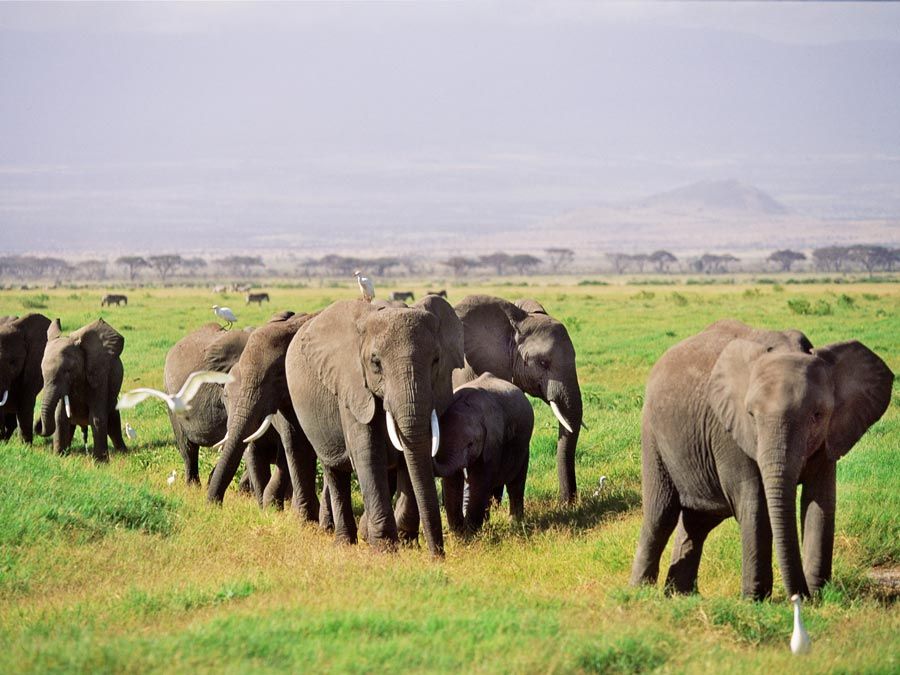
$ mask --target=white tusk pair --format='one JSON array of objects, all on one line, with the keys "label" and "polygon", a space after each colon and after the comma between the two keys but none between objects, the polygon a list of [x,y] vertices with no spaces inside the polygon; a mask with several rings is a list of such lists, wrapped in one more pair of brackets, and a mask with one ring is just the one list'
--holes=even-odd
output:
[{"label": "white tusk pair", "polygon": [[0,406],[6,405],[5,404],[8,398],[8,390],[5,390],[2,399],[0,399]]},{"label": "white tusk pair", "polygon": [[572,427],[562,414],[558,406],[555,401],[550,401],[549,404],[553,413],[561,425],[570,433],[574,433]]},{"label": "white tusk pair", "polygon": [[[393,416],[389,411],[385,411],[388,434],[392,444],[398,451],[403,452],[405,451],[400,441]],[[440,443],[440,432],[437,414],[433,409],[431,414],[432,452],[432,457],[436,456]]]},{"label": "white tusk pair", "polygon": [[66,415],[68,419],[72,420],[72,415],[70,401],[68,395],[64,395],[64,403]]},{"label": "white tusk pair", "polygon": [[266,416],[256,432],[244,439],[243,443],[250,443],[262,437],[271,425],[275,414],[273,413]]}]

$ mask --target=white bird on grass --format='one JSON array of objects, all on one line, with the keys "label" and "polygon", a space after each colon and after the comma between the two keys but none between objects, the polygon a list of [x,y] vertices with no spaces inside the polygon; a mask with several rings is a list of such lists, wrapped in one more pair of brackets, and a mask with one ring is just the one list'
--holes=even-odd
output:
[{"label": "white bird on grass", "polygon": [[230,328],[238,320],[230,308],[214,305],[212,307],[215,315],[225,321],[227,324],[226,328]]},{"label": "white bird on grass", "polygon": [[353,274],[356,276],[363,299],[370,303],[375,298],[375,292],[374,285],[370,278],[362,276],[362,271],[358,270]]},{"label": "white bird on grass", "polygon": [[125,428],[126,436],[131,440],[135,440],[137,437],[137,432],[130,423],[126,423]]},{"label": "white bird on grass", "polygon": [[203,384],[209,383],[218,384],[227,384],[235,379],[231,374],[213,371],[195,371],[189,375],[180,390],[174,396],[161,391],[149,388],[137,388],[122,395],[116,407],[118,409],[131,408],[151,396],[157,397],[165,402],[171,411],[177,415],[184,414],[190,410],[190,401],[197,395]]},{"label": "white bird on grass", "polygon": [[604,488],[607,480],[607,477],[604,475],[599,478],[598,484],[596,488],[593,493],[593,497],[598,497]]},{"label": "white bird on grass", "polygon": [[173,469],[169,476],[167,478],[167,483],[170,487],[171,486],[175,483],[176,477],[176,470]]},{"label": "white bird on grass", "polygon": [[801,616],[801,600],[800,596],[795,594],[790,598],[793,605],[794,626],[790,644],[792,653],[796,655],[800,655],[809,653],[811,649],[811,640],[809,635],[804,626]]}]

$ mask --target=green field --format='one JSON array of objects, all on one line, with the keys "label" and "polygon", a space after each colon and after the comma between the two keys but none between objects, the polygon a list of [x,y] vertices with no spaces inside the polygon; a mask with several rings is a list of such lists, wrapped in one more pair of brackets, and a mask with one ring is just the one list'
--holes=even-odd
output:
[{"label": "green field", "polygon": [[[451,303],[472,292],[537,299],[567,325],[577,350],[588,430],[582,432],[577,461],[580,500],[573,508],[556,505],[556,424],[548,408],[538,401],[524,524],[515,526],[497,512],[479,537],[466,543],[447,535],[447,560],[433,563],[424,549],[404,549],[395,555],[377,554],[365,546],[335,547],[330,536],[299,522],[288,512],[261,512],[251,500],[230,491],[221,509],[206,505],[205,491],[184,487],[181,462],[162,403],[146,403],[124,415],[140,434],[127,454],[114,454],[109,465],[95,466],[79,445],[68,457],[53,456],[42,438],[30,449],[15,440],[0,445],[0,672],[291,671],[612,672],[897,672],[900,668],[900,614],[896,600],[900,552],[900,384],[887,413],[838,466],[838,511],[834,581],[804,611],[814,650],[807,658],[790,655],[791,610],[777,577],[773,600],[757,604],[740,599],[740,543],[734,520],[715,529],[706,546],[698,596],[668,598],[655,589],[629,589],[627,581],[640,523],[640,411],[646,374],[665,349],[719,318],[733,317],[763,328],[801,328],[816,346],[852,338],[860,339],[900,373],[900,284],[538,285],[449,287]],[[272,305],[246,308],[237,294],[222,302],[204,289],[135,289],[127,307],[99,308],[99,290],[8,291],[0,293],[0,315],[41,311],[72,331],[100,315],[125,335],[125,385],[162,387],[164,353],[185,333],[210,320],[213,301],[233,306],[242,326],[261,324],[275,310],[314,311],[335,300],[356,297],[353,282],[330,288],[271,289]],[[216,454],[201,450],[201,476],[207,476]],[[601,474],[609,478],[599,498],[591,494]],[[180,471],[175,487],[165,485],[171,469]]]}]

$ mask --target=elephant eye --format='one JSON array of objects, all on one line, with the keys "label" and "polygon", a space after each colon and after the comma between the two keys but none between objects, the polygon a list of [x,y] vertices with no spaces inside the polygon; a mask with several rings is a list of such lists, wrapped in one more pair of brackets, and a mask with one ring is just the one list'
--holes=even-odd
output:
[{"label": "elephant eye", "polygon": [[370,359],[373,371],[377,373],[381,373],[381,362],[377,355],[373,354]]},{"label": "elephant eye", "polygon": [[541,368],[545,369],[549,369],[550,365],[550,364],[549,360],[545,359],[539,359],[539,364]]},{"label": "elephant eye", "polygon": [[815,411],[812,416],[814,422],[818,422],[822,420],[823,414],[821,411]]},{"label": "elephant eye", "polygon": [[747,413],[752,419],[754,416],[754,415],[753,411],[748,409],[747,412]]}]

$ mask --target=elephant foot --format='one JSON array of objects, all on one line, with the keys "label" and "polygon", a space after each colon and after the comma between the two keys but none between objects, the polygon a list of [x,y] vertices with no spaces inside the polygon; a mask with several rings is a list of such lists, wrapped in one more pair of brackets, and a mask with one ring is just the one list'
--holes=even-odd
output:
[{"label": "elephant foot", "polygon": [[402,530],[398,532],[399,544],[405,548],[419,548],[420,544],[419,541],[418,532],[407,532]]},{"label": "elephant foot", "polygon": [[379,553],[387,553],[391,554],[399,552],[398,540],[393,540],[389,538],[374,538],[368,542],[373,550]]},{"label": "elephant foot", "polygon": [[358,543],[355,537],[351,537],[346,534],[342,535],[336,534],[334,538],[334,546],[337,547],[354,546]]}]

